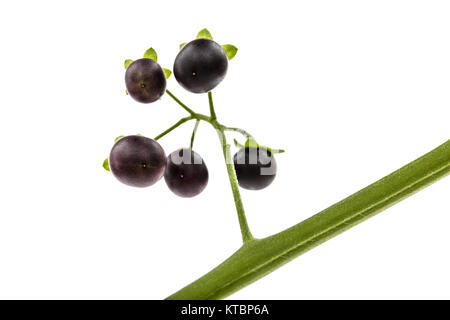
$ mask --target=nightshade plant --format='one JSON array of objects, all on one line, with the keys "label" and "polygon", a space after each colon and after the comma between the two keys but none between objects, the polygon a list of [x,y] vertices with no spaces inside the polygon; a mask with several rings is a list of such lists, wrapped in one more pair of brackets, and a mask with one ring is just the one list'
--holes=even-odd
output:
[{"label": "nightshade plant", "polygon": [[[430,152],[374,183],[300,223],[277,234],[261,239],[254,238],[247,223],[239,188],[258,190],[269,186],[275,178],[277,166],[274,155],[285,151],[261,145],[246,130],[227,126],[219,122],[215,112],[211,90],[221,83],[226,75],[228,63],[238,52],[234,45],[218,45],[206,28],[197,34],[197,39],[180,45],[180,50],[174,64],[175,78],[183,88],[194,93],[207,93],[210,114],[206,115],[195,112],[166,89],[166,78],[170,77],[171,71],[158,65],[156,52],[152,47],[146,51],[143,58],[135,61],[129,59],[125,61],[127,94],[142,103],[156,102],[165,92],[189,114],[153,139],[137,135],[117,137],[109,157],[102,163],[105,169],[112,172],[118,180],[130,186],[147,187],[164,177],[169,189],[179,196],[190,197],[197,195],[207,186],[209,175],[206,165],[200,155],[192,150],[197,128],[201,121],[209,123],[217,132],[222,149],[240,226],[243,244],[233,255],[207,274],[168,297],[168,299],[219,299],[227,296],[273,271],[303,253],[385,209],[446,175],[450,172],[450,139]],[[167,159],[164,151],[157,141],[181,125],[191,120],[195,120],[189,148],[183,148],[172,152]],[[247,140],[243,145],[235,140],[234,144],[240,149],[232,159],[226,136],[227,131],[239,132]]]}]

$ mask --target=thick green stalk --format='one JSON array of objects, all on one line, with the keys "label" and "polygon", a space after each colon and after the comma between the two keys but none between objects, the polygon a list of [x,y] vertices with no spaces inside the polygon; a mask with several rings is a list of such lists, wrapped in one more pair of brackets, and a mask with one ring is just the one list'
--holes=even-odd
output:
[{"label": "thick green stalk", "polygon": [[218,299],[223,298],[242,288],[264,276],[290,261],[296,257],[398,202],[450,173],[450,139],[437,148],[378,181],[306,220],[284,231],[264,239],[248,241],[231,257],[207,274],[169,297],[167,299]]}]

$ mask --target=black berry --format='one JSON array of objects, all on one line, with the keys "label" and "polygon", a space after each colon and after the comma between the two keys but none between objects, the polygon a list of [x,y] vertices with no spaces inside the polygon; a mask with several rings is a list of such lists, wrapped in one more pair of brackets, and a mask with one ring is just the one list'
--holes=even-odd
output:
[{"label": "black berry", "polygon": [[166,78],[164,72],[157,62],[151,59],[142,58],[133,62],[128,67],[125,76],[126,87],[129,94],[132,97],[137,101],[143,103],[150,103],[156,101],[164,94],[166,87]]},{"label": "black berry", "polygon": [[170,154],[167,159],[167,167],[164,176],[164,178],[170,190],[177,195],[183,197],[193,197],[201,193],[207,185],[209,176],[208,174],[208,170],[203,160],[200,155],[190,149],[180,149]]},{"label": "black berry", "polygon": [[158,181],[164,174],[166,166],[166,155],[159,143],[151,139],[142,136],[132,135],[118,140],[113,147],[110,154],[109,161],[110,168],[114,176],[120,181],[125,184],[136,187],[148,187]]},{"label": "black berry", "polygon": [[236,153],[233,159],[236,173],[239,185],[243,188],[251,190],[259,190],[266,187],[272,183],[276,175],[277,167],[275,159],[271,152],[262,148],[243,148]]},{"label": "black berry", "polygon": [[179,84],[187,90],[194,93],[204,93],[210,91],[218,85],[224,78],[226,74],[228,65],[228,59],[224,49],[220,45],[213,41],[208,39],[197,39],[186,44],[176,57],[174,65],[174,74]]}]

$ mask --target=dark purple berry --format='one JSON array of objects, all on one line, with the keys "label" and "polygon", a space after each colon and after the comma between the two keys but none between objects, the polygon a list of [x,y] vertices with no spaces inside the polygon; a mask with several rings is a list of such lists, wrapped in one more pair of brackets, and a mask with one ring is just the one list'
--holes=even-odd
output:
[{"label": "dark purple berry", "polygon": [[119,139],[114,145],[111,151],[109,159],[109,166],[114,176],[121,182],[130,186],[139,187],[147,187],[152,185],[158,181],[164,174],[166,166],[166,155],[159,143],[151,139],[142,136],[132,135]]},{"label": "dark purple berry", "polygon": [[225,50],[217,43],[208,39],[197,39],[186,44],[176,57],[174,64],[174,75],[179,84],[187,90],[194,93],[204,93],[210,91],[218,85],[224,78],[226,74],[228,65],[228,59]]},{"label": "dark purple berry", "polygon": [[127,68],[125,76],[126,87],[129,94],[132,97],[137,101],[143,103],[150,103],[156,101],[164,94],[166,87],[166,78],[164,72],[157,62],[151,59],[143,58],[132,62]]},{"label": "dark purple berry", "polygon": [[275,159],[271,152],[263,148],[243,148],[236,153],[233,159],[236,173],[239,185],[243,188],[251,190],[259,190],[266,187],[272,183],[276,175],[277,167]]},{"label": "dark purple berry", "polygon": [[185,149],[180,149],[170,154],[167,159],[167,167],[164,176],[164,178],[170,190],[177,195],[183,197],[193,197],[201,193],[207,185],[209,176],[208,174],[208,170],[203,160],[200,155],[190,149],[183,148]]}]

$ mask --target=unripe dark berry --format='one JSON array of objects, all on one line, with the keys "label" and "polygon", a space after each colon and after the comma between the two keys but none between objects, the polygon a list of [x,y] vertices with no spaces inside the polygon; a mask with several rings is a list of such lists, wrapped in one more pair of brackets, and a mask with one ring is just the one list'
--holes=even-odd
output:
[{"label": "unripe dark berry", "polygon": [[207,185],[209,176],[208,174],[208,170],[203,160],[200,155],[190,149],[183,148],[185,149],[180,149],[170,154],[167,159],[167,167],[164,176],[167,185],[172,192],[181,197],[193,197],[201,193]]},{"label": "unripe dark berry", "polygon": [[276,175],[277,167],[275,159],[271,152],[263,148],[243,148],[236,153],[233,158],[236,173],[239,185],[243,188],[251,190],[260,190],[270,185],[273,181]]},{"label": "unripe dark berry", "polygon": [[114,176],[121,182],[130,186],[139,187],[148,187],[159,181],[164,174],[166,166],[166,156],[164,151],[157,141],[141,136],[136,135],[132,135],[119,139],[114,145],[111,151],[109,159],[109,166]]},{"label": "unripe dark berry", "polygon": [[157,62],[151,59],[143,58],[132,62],[127,68],[125,76],[126,87],[129,95],[137,101],[143,103],[150,103],[156,101],[164,94],[166,87],[166,78],[164,72]]},{"label": "unripe dark berry", "polygon": [[210,91],[218,85],[224,78],[226,74],[228,66],[228,59],[225,50],[217,42],[207,39],[197,39],[186,44],[176,57],[174,64],[174,75],[179,84],[187,90],[194,93],[204,93]]}]

